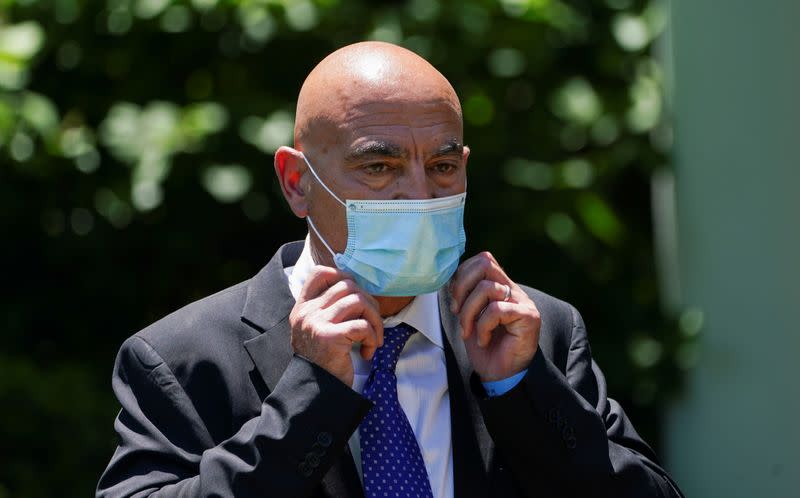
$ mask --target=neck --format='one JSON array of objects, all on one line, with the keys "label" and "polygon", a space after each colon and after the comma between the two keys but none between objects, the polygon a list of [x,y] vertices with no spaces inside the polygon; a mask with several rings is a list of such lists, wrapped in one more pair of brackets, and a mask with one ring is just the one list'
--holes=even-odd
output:
[{"label": "neck", "polygon": [[395,315],[413,301],[414,297],[412,296],[395,297],[381,296],[374,296],[378,303],[381,317],[385,317]]}]

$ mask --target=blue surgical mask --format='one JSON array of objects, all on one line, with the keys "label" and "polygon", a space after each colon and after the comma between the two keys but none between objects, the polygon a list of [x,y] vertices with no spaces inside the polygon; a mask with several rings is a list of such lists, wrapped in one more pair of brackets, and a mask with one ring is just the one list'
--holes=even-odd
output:
[{"label": "blue surgical mask", "polygon": [[342,200],[327,187],[314,170],[307,158],[303,155],[304,160],[313,175],[329,194],[345,207],[348,233],[346,247],[344,253],[335,253],[317,230],[311,218],[307,217],[309,225],[331,254],[337,267],[351,275],[357,284],[371,295],[386,296],[415,296],[436,291],[446,283],[457,269],[460,256],[464,253],[466,237],[462,223],[466,193],[442,198],[414,200]]}]

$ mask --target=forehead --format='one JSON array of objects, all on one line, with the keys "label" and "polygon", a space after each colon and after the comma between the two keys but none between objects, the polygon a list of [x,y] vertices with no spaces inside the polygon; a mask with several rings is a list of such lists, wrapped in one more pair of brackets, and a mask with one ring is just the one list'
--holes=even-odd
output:
[{"label": "forehead", "polygon": [[384,99],[379,101],[368,101],[349,106],[339,127],[341,144],[347,148],[357,147],[365,142],[376,140],[393,143],[404,149],[423,147],[438,147],[445,143],[461,143],[463,134],[461,116],[452,103],[444,99],[419,100],[413,101]]}]

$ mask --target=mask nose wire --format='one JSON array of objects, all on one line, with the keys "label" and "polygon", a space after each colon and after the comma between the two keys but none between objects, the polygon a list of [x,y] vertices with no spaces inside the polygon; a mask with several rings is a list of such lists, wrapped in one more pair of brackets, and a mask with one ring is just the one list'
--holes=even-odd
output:
[{"label": "mask nose wire", "polygon": [[[320,178],[315,171],[306,157],[304,153],[300,153],[309,169],[317,181],[330,195],[344,206],[347,206],[339,197],[334,194]],[[336,254],[318,231],[311,218],[307,214],[306,219],[309,225],[335,260]]]}]

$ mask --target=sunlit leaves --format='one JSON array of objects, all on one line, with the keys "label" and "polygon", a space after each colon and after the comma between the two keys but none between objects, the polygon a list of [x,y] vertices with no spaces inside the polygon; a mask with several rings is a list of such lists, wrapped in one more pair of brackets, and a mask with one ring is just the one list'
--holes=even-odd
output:
[{"label": "sunlit leaves", "polygon": [[571,242],[573,239],[577,230],[575,223],[568,214],[561,212],[553,212],[546,218],[545,229],[548,236],[555,242],[561,245],[565,245]]},{"label": "sunlit leaves", "polygon": [[612,30],[615,38],[622,48],[626,50],[633,51],[640,50],[646,46],[649,41],[649,35],[646,24],[642,18],[628,13],[623,13],[616,16],[612,24]]},{"label": "sunlit leaves", "polygon": [[8,60],[25,61],[30,59],[39,51],[44,41],[44,33],[41,27],[37,22],[31,21],[28,21],[13,25],[4,26],[0,33],[0,55],[4,59]]},{"label": "sunlit leaves", "polygon": [[403,39],[403,30],[396,16],[392,14],[379,15],[378,18],[372,31],[367,35],[367,39],[399,44]]},{"label": "sunlit leaves", "polygon": [[172,153],[176,149],[178,117],[179,109],[176,105],[166,102],[154,102],[142,108],[132,103],[118,103],[111,108],[105,120],[101,123],[100,132],[101,139],[115,157],[123,162],[134,163],[147,154],[156,154],[163,155]]},{"label": "sunlit leaves", "polygon": [[482,93],[473,93],[467,97],[463,104],[463,109],[464,119],[469,123],[476,126],[481,126],[489,124],[493,119],[495,112],[494,104],[488,96]]},{"label": "sunlit leaves", "polygon": [[613,210],[604,199],[595,194],[587,192],[580,196],[576,205],[578,212],[589,231],[597,238],[610,245],[617,245],[623,241],[621,239],[624,233],[624,228],[621,222]]},{"label": "sunlit leaves", "polygon": [[641,368],[648,368],[656,365],[661,358],[663,352],[663,348],[660,342],[651,337],[640,335],[632,339],[629,345],[629,352],[635,364]]},{"label": "sunlit leaves", "polygon": [[277,25],[269,11],[265,6],[254,4],[245,3],[239,6],[238,12],[238,16],[247,37],[252,41],[256,43],[265,43],[270,39],[277,29]]},{"label": "sunlit leaves", "polygon": [[57,50],[56,54],[58,67],[62,70],[69,70],[75,68],[80,63],[83,53],[82,49],[78,43],[74,41],[68,40],[63,43]]},{"label": "sunlit leaves", "polygon": [[34,150],[34,141],[30,135],[22,131],[17,131],[11,138],[8,145],[9,153],[12,159],[18,162],[24,162],[28,160],[33,156]]},{"label": "sunlit leaves", "polygon": [[594,177],[593,167],[590,162],[581,158],[570,158],[563,163],[561,168],[563,180],[566,186],[579,189],[589,187]]},{"label": "sunlit leaves", "polygon": [[116,104],[110,111],[100,128],[102,142],[117,159],[132,166],[131,198],[135,207],[143,212],[157,207],[163,199],[162,184],[170,170],[172,156],[177,153],[197,150],[206,137],[223,129],[227,122],[227,111],[217,103],[204,103],[192,105],[182,109],[170,102],[153,102],[142,108],[130,103]]},{"label": "sunlit leaves", "polygon": [[545,163],[523,159],[512,159],[506,163],[504,171],[506,180],[513,185],[517,186],[526,187],[535,190],[547,190],[552,186],[554,175],[552,166]]},{"label": "sunlit leaves", "polygon": [[654,1],[649,3],[643,13],[639,15],[627,11],[617,14],[613,19],[611,26],[612,33],[617,42],[625,51],[638,51],[643,49],[659,35],[663,32],[667,21],[667,14],[664,2]]},{"label": "sunlit leaves", "polygon": [[77,0],[54,0],[52,4],[55,19],[62,24],[70,24],[75,22],[79,18],[81,11],[81,3]]},{"label": "sunlit leaves", "polygon": [[84,173],[90,173],[98,168],[100,162],[100,158],[96,148],[94,137],[90,129],[83,126],[76,126],[65,129],[61,134],[59,143],[63,156],[74,159],[77,168]]},{"label": "sunlit leaves", "polygon": [[255,116],[251,116],[244,119],[240,127],[240,135],[243,140],[257,147],[266,153],[272,154],[282,145],[291,143],[294,126],[294,118],[292,114],[287,111],[282,110],[278,110],[263,119]]},{"label": "sunlit leaves", "polygon": [[45,41],[45,34],[40,24],[34,21],[27,21],[16,24],[4,25],[0,17],[0,88],[17,89],[24,87],[27,82],[28,70],[32,59],[42,47]]},{"label": "sunlit leaves", "polygon": [[520,75],[524,70],[526,66],[526,62],[523,52],[514,48],[497,48],[490,53],[487,60],[489,69],[492,74],[498,77],[508,78]]},{"label": "sunlit leaves", "polygon": [[289,26],[298,31],[307,31],[315,27],[318,21],[318,12],[316,6],[309,0],[288,0],[283,2],[285,11],[286,21]]},{"label": "sunlit leaves", "polygon": [[7,142],[11,133],[12,133],[16,118],[14,110],[10,102],[0,99],[0,147]]},{"label": "sunlit leaves", "polygon": [[532,21],[541,22],[551,26],[564,33],[579,37],[584,34],[585,20],[568,2],[557,0],[500,0],[500,4],[507,15],[513,17],[522,18]]},{"label": "sunlit leaves", "polygon": [[407,5],[407,10],[412,17],[418,21],[423,22],[427,22],[436,19],[440,12],[441,8],[439,0],[410,0]]},{"label": "sunlit leaves", "polygon": [[629,93],[631,104],[626,115],[626,120],[630,129],[635,132],[643,132],[652,129],[660,122],[663,103],[663,95],[661,82],[662,74],[659,66],[653,61],[648,59],[642,61],[639,65],[636,78],[630,86]]},{"label": "sunlit leaves", "polygon": [[241,165],[235,164],[229,165],[214,165],[207,168],[204,172],[202,178],[203,185],[210,194],[218,201],[224,203],[230,203],[240,200],[249,190],[252,184],[252,178],[249,171]]},{"label": "sunlit leaves", "polygon": [[160,14],[170,4],[170,0],[134,0],[134,11],[137,16],[144,19],[150,19]]},{"label": "sunlit leaves", "polygon": [[188,30],[190,28],[194,18],[193,11],[183,5],[172,5],[166,9],[160,18],[160,25],[165,32],[174,33],[181,33]]},{"label": "sunlit leaves", "polygon": [[592,86],[586,79],[580,77],[576,77],[569,80],[557,91],[552,100],[551,106],[555,114],[565,120],[579,124],[586,125],[590,124],[597,119],[602,111],[602,104],[597,94]]},{"label": "sunlit leaves", "polygon": [[19,111],[21,119],[33,129],[38,132],[41,137],[48,139],[52,138],[56,133],[59,122],[59,118],[57,110],[51,101],[47,98],[41,95],[31,92],[26,92],[22,98]]},{"label": "sunlit leaves", "polygon": [[541,191],[557,188],[568,189],[584,189],[590,186],[594,178],[594,168],[588,160],[576,157],[567,159],[561,163],[551,164],[519,158],[511,159],[505,164],[504,173],[506,180],[513,185]]},{"label": "sunlit leaves", "polygon": [[0,98],[0,147],[6,144],[8,153],[12,159],[18,162],[28,161],[36,152],[37,142],[49,147],[49,153],[59,154],[57,143],[59,134],[59,122],[60,118],[57,110],[51,101],[43,95],[27,91],[22,91]]},{"label": "sunlit leaves", "polygon": [[119,195],[111,189],[106,187],[101,187],[96,192],[94,198],[94,204],[96,211],[105,218],[116,228],[122,228],[129,224],[133,217],[133,212],[129,204],[124,197]]}]

